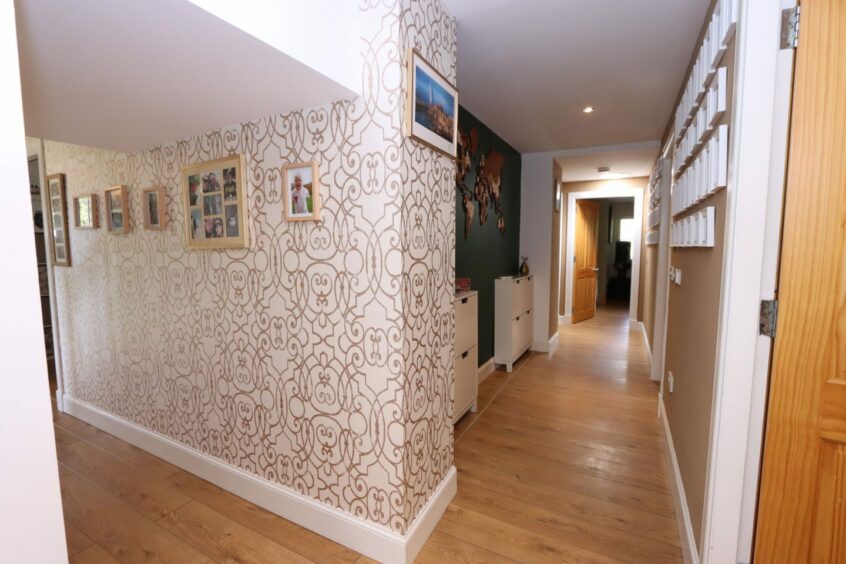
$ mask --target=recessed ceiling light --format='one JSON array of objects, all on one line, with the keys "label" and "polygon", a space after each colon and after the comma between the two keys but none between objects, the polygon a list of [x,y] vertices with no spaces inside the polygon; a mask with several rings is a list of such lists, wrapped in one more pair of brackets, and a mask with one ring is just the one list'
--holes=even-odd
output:
[{"label": "recessed ceiling light", "polygon": [[602,179],[618,179],[627,178],[633,175],[627,172],[611,172],[611,168],[608,166],[602,166],[597,168],[598,176]]},{"label": "recessed ceiling light", "polygon": [[587,106],[581,111],[586,114],[590,114],[594,112],[594,110],[593,106]]}]

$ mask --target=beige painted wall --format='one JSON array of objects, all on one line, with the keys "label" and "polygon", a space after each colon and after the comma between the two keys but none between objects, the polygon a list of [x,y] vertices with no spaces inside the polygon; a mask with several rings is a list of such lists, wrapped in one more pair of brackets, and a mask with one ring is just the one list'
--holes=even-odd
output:
[{"label": "beige painted wall", "polygon": [[[710,438],[719,308],[723,280],[724,226],[726,207],[726,190],[731,190],[731,185],[686,212],[679,219],[708,206],[715,206],[715,246],[711,248],[672,248],[670,258],[670,265],[682,271],[682,282],[680,286],[669,284],[669,295],[664,397],[666,413],[675,448],[697,546],[700,546]],[[734,65],[734,39],[732,39],[723,61],[728,71],[728,108],[720,123],[729,124],[731,120]],[[674,391],[670,394],[666,379],[669,372],[674,374]]]},{"label": "beige painted wall", "polygon": [[[455,22],[435,0],[365,6],[363,37],[367,70],[363,98],[243,123],[130,154],[49,142],[45,144],[47,173],[65,172],[69,197],[102,190],[115,183],[128,185],[132,233],[118,236],[103,229],[71,232],[73,267],[55,269],[67,395],[362,519],[403,534],[453,465],[452,415],[454,240],[454,161],[403,136],[406,46],[417,45],[429,62],[454,81],[456,77]],[[247,159],[249,249],[189,251],[185,250],[179,167],[237,153]],[[284,223],[280,171],[284,163],[319,160],[323,207],[321,223]],[[163,232],[142,230],[140,189],[158,184],[166,187],[169,227]]]},{"label": "beige painted wall", "polygon": [[612,185],[619,187],[645,189],[649,179],[645,177],[629,178],[630,179],[571,182],[564,183],[562,187],[561,228],[560,248],[558,253],[560,264],[563,265],[559,282],[559,294],[561,298],[558,309],[560,315],[565,315],[565,289],[567,276],[572,276],[572,269],[566,262],[567,210],[568,194],[574,192],[582,192],[599,190]]}]

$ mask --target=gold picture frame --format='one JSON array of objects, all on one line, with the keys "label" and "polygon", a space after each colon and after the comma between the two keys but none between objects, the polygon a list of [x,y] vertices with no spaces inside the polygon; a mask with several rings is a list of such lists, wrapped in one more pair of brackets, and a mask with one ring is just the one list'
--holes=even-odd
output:
[{"label": "gold picture frame", "polygon": [[228,157],[181,167],[181,185],[184,214],[184,230],[187,249],[211,249],[244,248],[249,247],[249,239],[246,208],[247,197],[246,168],[244,155],[235,155]]},{"label": "gold picture frame", "polygon": [[130,231],[130,221],[127,189],[125,185],[117,185],[105,190],[104,194],[107,224],[107,229],[110,233],[119,234],[128,234]]},{"label": "gold picture frame", "polygon": [[287,164],[282,167],[282,176],[284,200],[284,217],[286,221],[320,221],[321,204],[319,174],[319,163],[315,161],[304,162]]},{"label": "gold picture frame", "polygon": [[50,223],[50,245],[53,262],[55,266],[71,267],[71,262],[65,184],[65,174],[57,173],[46,177],[48,192],[48,211],[47,216]]},{"label": "gold picture frame", "polygon": [[99,220],[99,199],[97,194],[92,193],[79,196],[74,198],[74,221],[76,229],[97,229],[100,227]]},{"label": "gold picture frame", "polygon": [[168,220],[166,204],[166,192],[164,187],[158,186],[146,188],[142,192],[142,203],[144,228],[147,230],[155,230],[160,231],[166,228]]},{"label": "gold picture frame", "polygon": [[407,58],[407,95],[405,128],[407,136],[453,159],[456,159],[458,142],[458,89],[414,48],[409,48]]}]

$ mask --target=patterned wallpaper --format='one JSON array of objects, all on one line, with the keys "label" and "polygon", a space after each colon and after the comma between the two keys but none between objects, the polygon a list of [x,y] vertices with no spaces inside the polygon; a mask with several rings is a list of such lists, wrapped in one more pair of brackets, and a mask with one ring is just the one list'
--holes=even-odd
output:
[{"label": "patterned wallpaper", "polygon": [[[456,79],[455,22],[437,0],[362,1],[363,97],[245,123],[130,154],[45,141],[47,173],[65,172],[69,197],[123,183],[129,187],[131,234],[114,236],[104,229],[73,232],[74,267],[55,269],[66,394],[335,507],[403,534],[453,464],[452,414],[454,234],[453,161],[403,138],[406,47],[414,44],[445,76]],[[185,251],[178,177],[180,166],[243,152],[248,164],[250,249]],[[323,208],[320,224],[283,222],[280,167],[287,162],[319,160]],[[166,186],[169,223],[164,232],[142,230],[141,189],[154,185]]]}]

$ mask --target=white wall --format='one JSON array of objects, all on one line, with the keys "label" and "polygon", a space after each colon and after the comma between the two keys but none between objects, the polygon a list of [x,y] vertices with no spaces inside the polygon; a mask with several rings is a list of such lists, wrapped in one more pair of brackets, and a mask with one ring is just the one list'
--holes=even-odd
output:
[{"label": "white wall", "polygon": [[358,94],[362,91],[361,73],[360,40],[358,25],[359,11],[357,2],[332,0],[242,0],[235,2],[228,0],[189,0],[194,4],[248,33],[305,64]]},{"label": "white wall", "polygon": [[3,562],[66,562],[67,558],[42,327],[31,209],[13,0],[0,0],[0,124],[0,166],[4,179],[4,200],[0,210],[0,263],[2,267],[2,291],[0,297],[0,356],[3,360],[5,388],[0,397],[0,529],[0,548]]}]

